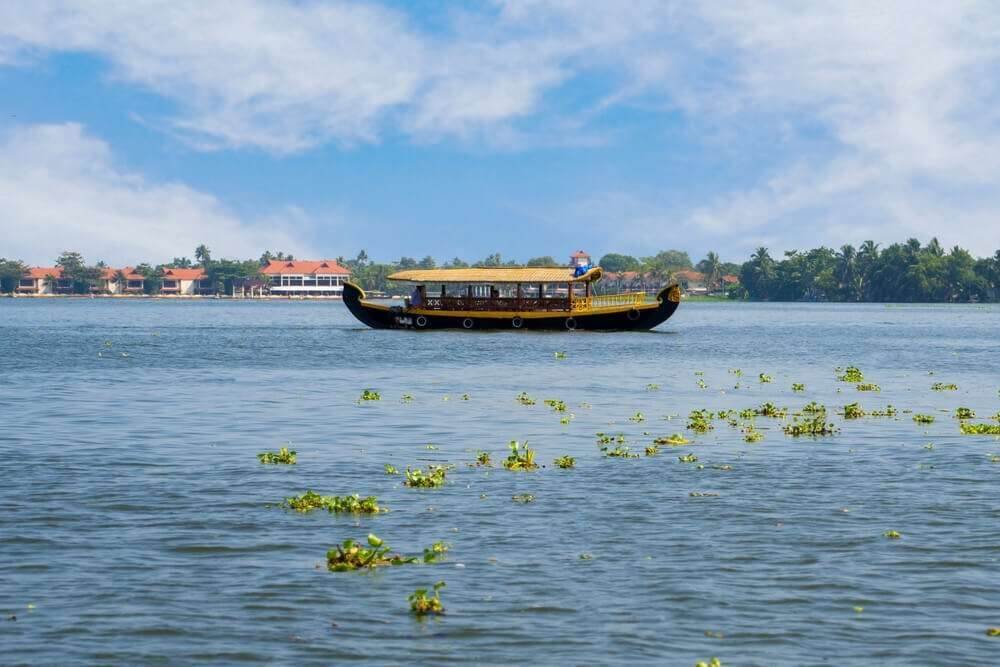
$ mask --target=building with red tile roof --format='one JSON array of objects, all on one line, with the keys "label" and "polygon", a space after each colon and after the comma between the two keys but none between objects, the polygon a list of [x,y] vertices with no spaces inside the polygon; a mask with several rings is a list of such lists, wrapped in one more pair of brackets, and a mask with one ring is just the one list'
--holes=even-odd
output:
[{"label": "building with red tile roof", "polygon": [[350,271],[333,260],[271,260],[260,272],[269,279],[269,293],[273,296],[312,296],[321,297],[342,296],[343,284],[350,278]]},{"label": "building with red tile roof", "polygon": [[160,294],[182,296],[189,296],[207,294],[213,291],[206,272],[200,268],[168,268],[163,269],[160,291]]}]

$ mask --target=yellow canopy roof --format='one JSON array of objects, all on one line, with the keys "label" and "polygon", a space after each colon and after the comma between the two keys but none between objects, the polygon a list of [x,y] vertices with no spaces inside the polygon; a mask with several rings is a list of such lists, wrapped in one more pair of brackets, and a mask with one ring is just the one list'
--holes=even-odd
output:
[{"label": "yellow canopy roof", "polygon": [[595,267],[580,276],[573,276],[573,269],[565,267],[541,267],[519,268],[497,267],[495,268],[466,268],[399,271],[388,276],[389,280],[419,283],[485,283],[489,284],[506,283],[550,283],[591,282],[600,279],[602,272],[601,267]]}]

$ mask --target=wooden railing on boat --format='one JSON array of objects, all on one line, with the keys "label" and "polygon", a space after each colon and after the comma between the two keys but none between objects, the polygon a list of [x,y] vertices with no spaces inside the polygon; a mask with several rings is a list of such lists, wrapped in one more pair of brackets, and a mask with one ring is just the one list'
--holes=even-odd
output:
[{"label": "wooden railing on boat", "polygon": [[638,306],[645,302],[646,296],[643,292],[570,298],[566,297],[520,297],[428,296],[425,302],[417,307],[429,310],[482,312],[487,311],[526,312],[544,311],[551,312],[568,312],[581,313],[600,308]]},{"label": "wooden railing on boat", "polygon": [[645,302],[646,296],[644,292],[620,293],[619,294],[601,295],[579,298],[574,298],[572,304],[572,310],[575,312],[584,312],[596,309],[610,307],[635,306],[641,305]]}]

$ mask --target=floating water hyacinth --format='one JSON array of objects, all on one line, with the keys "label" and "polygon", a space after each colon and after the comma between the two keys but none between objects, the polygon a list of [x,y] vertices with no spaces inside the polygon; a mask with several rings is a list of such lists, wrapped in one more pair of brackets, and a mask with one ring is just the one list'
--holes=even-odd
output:
[{"label": "floating water hyacinth", "polygon": [[842,373],[836,378],[840,381],[850,383],[860,383],[864,381],[864,374],[860,369],[854,366],[849,366],[844,369],[837,369],[837,371]]},{"label": "floating water hyacinth", "polygon": [[903,535],[897,531],[893,530],[888,530],[883,533],[883,536],[889,539],[900,539]]},{"label": "floating water hyacinth", "polygon": [[879,410],[874,410],[868,413],[869,416],[874,417],[893,417],[897,415],[897,409],[891,405],[887,405],[885,409]]},{"label": "floating water hyacinth", "polygon": [[553,399],[545,399],[544,404],[548,406],[557,412],[564,412],[567,410],[567,406],[565,402],[561,400]]},{"label": "floating water hyacinth", "polygon": [[400,554],[391,554],[389,547],[385,545],[382,539],[373,534],[369,534],[367,538],[367,547],[363,544],[349,539],[331,549],[327,553],[327,566],[330,571],[340,572],[361,569],[371,569],[379,567],[416,563],[420,560],[415,557],[407,557]]},{"label": "floating water hyacinth", "polygon": [[510,453],[503,463],[503,465],[506,469],[518,471],[523,470],[533,470],[539,467],[534,461],[535,457],[535,450],[529,449],[527,440],[523,445],[517,441],[510,441],[509,445]]},{"label": "floating water hyacinth", "polygon": [[554,465],[562,469],[567,469],[575,467],[575,458],[568,455],[564,455],[559,457],[554,460]]},{"label": "floating water hyacinth", "polygon": [[692,463],[698,461],[698,457],[693,454],[688,454],[684,455],[678,456],[678,460],[683,463]]},{"label": "floating water hyacinth", "polygon": [[663,437],[659,437],[654,440],[654,444],[657,445],[680,446],[690,444],[690,441],[681,434],[677,433],[670,436]]},{"label": "floating water hyacinth", "polygon": [[826,421],[826,412],[821,413],[816,413],[813,417],[800,418],[796,417],[791,424],[786,424],[783,428],[785,434],[793,437],[810,436],[825,436],[832,435],[838,431],[835,425]]},{"label": "floating water hyacinth", "polygon": [[933,415],[925,414],[919,414],[914,414],[912,418],[914,422],[922,424],[929,424],[934,422],[935,418]]},{"label": "floating water hyacinth", "polygon": [[1000,436],[1000,424],[980,423],[972,424],[963,422],[960,426],[960,429],[963,434],[978,435],[996,435]]},{"label": "floating water hyacinth", "polygon": [[817,402],[813,401],[808,404],[802,408],[802,412],[808,414],[825,413],[827,410],[825,405],[816,403]]},{"label": "floating water hyacinth", "polygon": [[743,430],[744,441],[748,443],[755,443],[764,440],[764,434],[751,425]]},{"label": "floating water hyacinth", "polygon": [[386,475],[398,475],[399,473],[397,469],[393,465],[389,464],[384,464],[384,471]]},{"label": "floating water hyacinth", "polygon": [[572,413],[570,413],[560,419],[560,424],[565,425],[569,424],[573,419],[576,416]]},{"label": "floating water hyacinth", "polygon": [[644,416],[641,412],[637,412],[628,418],[629,421],[636,423],[640,423],[646,420]]},{"label": "floating water hyacinth", "polygon": [[705,410],[694,410],[689,415],[689,420],[687,424],[687,428],[698,433],[704,433],[715,428],[711,422],[713,415],[711,411]]},{"label": "floating water hyacinth", "polygon": [[567,358],[567,354],[564,352],[558,351],[554,353],[555,360],[556,359],[563,360]]},{"label": "floating water hyacinth", "polygon": [[491,467],[492,463],[491,456],[489,452],[482,450],[478,450],[476,455],[476,459],[473,465],[483,467]]},{"label": "floating water hyacinth", "polygon": [[359,399],[361,401],[377,401],[381,400],[381,395],[379,391],[371,389],[365,389],[362,393]]},{"label": "floating water hyacinth", "polygon": [[463,393],[461,397],[461,400],[464,401],[469,401],[471,397],[470,396],[469,394],[465,393]]},{"label": "floating water hyacinth", "polygon": [[1000,637],[1000,627],[990,627],[986,630],[985,634],[990,637]]},{"label": "floating water hyacinth", "polygon": [[409,403],[413,401],[413,396],[407,393],[402,395],[401,399],[400,399],[402,403]]},{"label": "floating water hyacinth", "polygon": [[734,369],[729,369],[728,373],[735,375],[736,377],[740,377],[743,375],[743,371],[741,369],[737,368],[732,368]]},{"label": "floating water hyacinth", "polygon": [[855,387],[858,391],[873,392],[880,392],[880,386],[876,384],[872,383],[862,383],[864,384],[859,384]]},{"label": "floating water hyacinth", "polygon": [[706,661],[700,661],[695,664],[695,667],[724,667],[724,666],[720,659],[716,657],[712,657]]},{"label": "floating water hyacinth", "polygon": [[843,415],[845,419],[858,419],[864,417],[866,414],[859,403],[855,402],[850,404],[845,405]]},{"label": "floating water hyacinth", "polygon": [[649,391],[656,391],[660,390],[661,386],[658,384],[651,383],[646,385],[646,390]]},{"label": "floating water hyacinth", "polygon": [[530,406],[535,405],[536,401],[525,392],[522,392],[517,395],[516,399],[520,404]]},{"label": "floating water hyacinth", "polygon": [[768,375],[764,373],[760,373],[759,376],[759,382],[762,383],[771,383],[773,380],[772,376]]},{"label": "floating water hyacinth", "polygon": [[405,486],[417,488],[436,488],[444,485],[446,480],[447,466],[433,465],[428,465],[427,473],[420,469],[410,469],[408,466],[405,471],[405,479],[403,483]]},{"label": "floating water hyacinth", "polygon": [[620,433],[615,436],[601,432],[596,433],[599,446],[609,445],[613,442],[620,444],[624,444],[626,441],[624,434]]},{"label": "floating water hyacinth", "polygon": [[297,512],[306,513],[318,509],[325,509],[331,513],[377,514],[389,510],[379,506],[376,496],[370,496],[362,498],[357,494],[346,496],[323,496],[308,489],[303,495],[286,498],[282,501],[284,506]]},{"label": "floating water hyacinth", "polygon": [[535,500],[535,496],[533,494],[523,493],[521,494],[517,494],[512,496],[512,500],[524,504],[530,503]]},{"label": "floating water hyacinth", "polygon": [[291,465],[296,464],[297,458],[297,454],[295,450],[290,450],[286,447],[282,447],[276,452],[266,452],[258,453],[257,457],[260,463],[265,464],[280,464]]},{"label": "floating water hyacinth", "polygon": [[945,383],[937,382],[939,383],[934,383],[931,387],[932,390],[937,391],[953,391],[958,390],[958,385],[950,383]]},{"label": "floating water hyacinth", "polygon": [[793,392],[800,392],[805,391],[805,384],[801,383],[793,383],[791,387]]},{"label": "floating water hyacinth", "polygon": [[760,416],[774,418],[784,418],[787,414],[787,408],[779,408],[774,404],[770,402],[766,402],[758,407],[753,409],[754,416]]},{"label": "floating water hyacinth", "polygon": [[697,385],[699,389],[706,389],[708,385],[707,384],[702,378],[697,381]]},{"label": "floating water hyacinth", "polygon": [[427,615],[439,615],[445,612],[440,596],[440,589],[446,586],[444,581],[439,581],[432,586],[433,595],[429,594],[427,589],[417,589],[407,598],[410,605],[411,612],[420,617]]},{"label": "floating water hyacinth", "polygon": [[975,413],[972,409],[965,407],[960,407],[956,409],[955,418],[962,420],[971,419],[976,417]]},{"label": "floating water hyacinth", "polygon": [[660,453],[660,449],[658,445],[653,444],[646,447],[645,450],[645,456],[654,456]]}]

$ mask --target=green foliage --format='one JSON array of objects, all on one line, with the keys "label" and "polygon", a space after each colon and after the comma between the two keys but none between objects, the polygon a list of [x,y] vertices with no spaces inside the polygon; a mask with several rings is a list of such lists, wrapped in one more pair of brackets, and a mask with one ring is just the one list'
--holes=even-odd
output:
[{"label": "green foliage", "polygon": [[415,469],[407,467],[405,471],[405,479],[403,483],[406,486],[416,488],[435,488],[443,486],[446,481],[446,477],[448,468],[445,466],[430,464],[425,472],[419,468]]},{"label": "green foliage", "polygon": [[659,384],[651,383],[646,385],[646,390],[649,391],[659,391],[661,387],[661,385]]},{"label": "green foliage", "polygon": [[931,388],[934,391],[954,391],[958,390],[958,385],[951,383],[947,383],[937,382],[932,385]]},{"label": "green foliage", "polygon": [[913,421],[922,424],[929,424],[934,422],[936,418],[932,415],[924,414],[917,413],[912,416]]},{"label": "green foliage", "polygon": [[859,403],[855,402],[856,403],[847,404],[844,408],[843,415],[845,419],[856,419],[864,417],[866,414]]},{"label": "green foliage", "polygon": [[860,383],[864,381],[864,374],[860,369],[854,366],[849,366],[841,371],[841,369],[836,369],[841,373],[837,378],[839,381],[851,383]]},{"label": "green foliage", "polygon": [[880,392],[880,386],[876,384],[872,383],[864,383],[856,385],[857,391],[874,392]]},{"label": "green foliage", "polygon": [[381,401],[381,395],[379,391],[371,389],[365,389],[360,396],[359,401]]},{"label": "green foliage", "polygon": [[995,435],[1000,436],[1000,424],[980,423],[975,424],[963,422],[960,426],[961,433],[973,435]]},{"label": "green foliage", "polygon": [[960,407],[956,409],[955,418],[962,420],[965,420],[975,418],[975,413],[972,409],[965,407]]},{"label": "green foliage", "polygon": [[760,383],[771,383],[773,380],[772,376],[764,373],[760,373],[758,377]]},{"label": "green foliage", "polygon": [[525,392],[520,392],[516,397],[517,402],[523,405],[531,406],[536,404],[536,401]]},{"label": "green foliage", "polygon": [[659,445],[653,444],[645,447],[645,454],[647,457],[651,456],[655,456],[660,453],[660,449]]},{"label": "green foliage", "polygon": [[700,661],[695,664],[695,667],[724,667],[724,666],[720,659],[716,657],[712,657],[706,661]]},{"label": "green foliage", "polygon": [[384,471],[386,475],[398,475],[399,471],[391,464],[384,464]]},{"label": "green foliage", "polygon": [[800,392],[805,391],[805,384],[799,383],[793,383],[791,387],[793,392]]},{"label": "green foliage", "polygon": [[700,433],[705,433],[715,428],[711,421],[713,416],[711,411],[703,410],[694,410],[689,415],[689,419],[687,425],[687,429]]},{"label": "green foliage", "polygon": [[551,256],[543,256],[531,258],[526,262],[525,266],[530,267],[557,267],[561,264]]},{"label": "green foliage", "polygon": [[816,413],[812,416],[802,417],[795,417],[791,423],[787,424],[783,427],[785,434],[793,437],[810,436],[815,437],[832,435],[838,430],[833,424],[826,421],[826,411]]},{"label": "green foliage", "polygon": [[397,553],[392,555],[390,548],[382,540],[372,533],[367,536],[367,546],[352,539],[347,539],[327,552],[327,566],[330,571],[338,572],[417,563],[419,559],[415,557],[407,557]]},{"label": "green foliage", "polygon": [[409,403],[413,401],[414,400],[413,396],[407,393],[404,393],[400,399],[402,403]]},{"label": "green foliage", "polygon": [[509,445],[510,453],[503,463],[504,467],[510,470],[535,470],[538,466],[534,461],[536,452],[528,447],[527,440],[523,445],[517,441],[510,441]]},{"label": "green foliage", "polygon": [[568,455],[564,455],[559,457],[554,460],[554,465],[562,469],[566,469],[575,467],[575,458]]},{"label": "green foliage", "polygon": [[604,446],[600,448],[605,457],[630,459],[631,458],[638,458],[639,454],[632,452],[627,445],[619,444],[613,447]]},{"label": "green foliage", "polygon": [[827,410],[825,405],[816,403],[815,401],[811,401],[811,402],[802,408],[802,412],[808,414],[825,413]]},{"label": "green foliage", "polygon": [[889,539],[898,539],[902,538],[902,534],[897,531],[893,530],[888,530],[883,533],[883,536]]},{"label": "green foliage", "polygon": [[0,258],[0,293],[7,293],[14,292],[18,285],[21,278],[29,267],[19,260],[9,260],[5,258]]},{"label": "green foliage", "polygon": [[779,408],[774,404],[770,402],[766,402],[753,410],[754,415],[773,418],[784,418],[787,414],[787,408]]},{"label": "green foliage", "polygon": [[598,263],[605,271],[617,273],[628,271],[640,271],[643,267],[637,258],[631,256],[615,253],[608,253],[601,257]]},{"label": "green foliage", "polygon": [[688,454],[684,455],[678,456],[678,460],[683,463],[693,463],[698,461],[698,457],[694,454]]},{"label": "green foliage", "polygon": [[644,416],[641,412],[637,412],[628,418],[629,421],[636,423],[640,423],[646,420]]},{"label": "green foliage", "polygon": [[278,452],[263,452],[256,455],[261,464],[286,464],[290,465],[296,463],[297,455],[296,450],[290,450],[286,447],[281,447]]},{"label": "green foliage", "polygon": [[554,358],[558,360],[563,360],[567,359],[567,354],[564,352],[558,351],[554,353]]},{"label": "green foliage", "polygon": [[325,509],[331,513],[377,514],[388,510],[379,506],[375,495],[362,498],[357,494],[346,496],[323,496],[308,489],[303,495],[286,498],[283,502],[284,506],[297,512],[306,513],[318,509]]},{"label": "green foliage", "polygon": [[475,466],[484,467],[491,467],[492,463],[491,456],[489,452],[478,449],[476,457]]},{"label": "green foliage", "polygon": [[874,410],[868,413],[871,417],[893,417],[897,415],[897,409],[890,404],[886,406],[886,408],[882,410]]},{"label": "green foliage", "polygon": [[670,436],[663,437],[659,437],[654,440],[654,445],[682,446],[681,445],[690,444],[690,441],[681,434],[677,433]]},{"label": "green foliage", "polygon": [[748,443],[754,443],[762,441],[764,438],[764,434],[760,431],[756,429],[753,425],[750,425],[743,429],[744,441]]},{"label": "green foliage", "polygon": [[444,613],[444,608],[441,601],[440,594],[440,589],[446,586],[444,581],[439,581],[432,586],[433,595],[429,594],[427,589],[416,589],[408,598],[410,605],[411,612],[420,617],[427,615],[439,615]]},{"label": "green foliage", "polygon": [[523,493],[521,494],[517,494],[512,496],[512,500],[523,504],[532,503],[535,499],[535,495],[527,493]]},{"label": "green foliage", "polygon": [[545,399],[544,404],[548,406],[557,412],[567,412],[567,406],[565,402],[561,400],[553,399]]},{"label": "green foliage", "polygon": [[612,442],[619,444],[624,444],[626,441],[624,434],[611,435],[606,433],[598,432],[596,434],[598,441],[598,446],[601,447],[612,444]]},{"label": "green foliage", "polygon": [[449,551],[450,547],[448,543],[442,541],[438,541],[423,550],[423,563],[433,563],[444,558],[445,554]]}]

